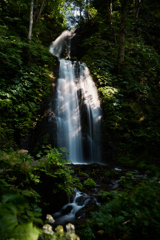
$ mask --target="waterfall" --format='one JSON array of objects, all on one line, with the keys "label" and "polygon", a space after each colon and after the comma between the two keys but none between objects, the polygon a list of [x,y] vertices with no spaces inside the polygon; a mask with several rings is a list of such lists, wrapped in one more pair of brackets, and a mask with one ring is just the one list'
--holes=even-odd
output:
[{"label": "waterfall", "polygon": [[50,47],[50,52],[58,58],[59,62],[59,77],[57,81],[56,100],[56,108],[57,130],[57,147],[66,147],[69,152],[69,159],[74,163],[83,163],[100,162],[100,126],[101,118],[102,114],[96,86],[90,75],[89,69],[87,67],[85,63],[75,62],[61,58],[62,52],[66,49],[68,54],[68,58],[70,58],[70,45],[71,39],[74,33],[71,31],[66,30],[58,37]]}]

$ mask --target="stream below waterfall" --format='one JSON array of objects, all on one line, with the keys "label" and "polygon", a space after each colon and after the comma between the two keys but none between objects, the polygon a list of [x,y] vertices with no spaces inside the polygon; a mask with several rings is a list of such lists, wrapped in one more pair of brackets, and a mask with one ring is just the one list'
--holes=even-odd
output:
[{"label": "stream below waterfall", "polygon": [[[81,209],[85,207],[87,203],[92,202],[90,201],[97,203],[96,198],[93,199],[85,193],[83,193],[76,189],[74,189],[74,196],[71,198],[70,199],[69,203],[63,206],[61,210],[53,214],[53,216],[55,220],[55,224],[58,225],[64,225],[69,222],[71,222],[73,223],[76,217],[76,213]],[[81,216],[77,217],[80,218],[80,217]]]},{"label": "stream below waterfall", "polygon": [[[69,202],[63,206],[60,210],[51,214],[55,220],[54,226],[61,225],[65,226],[67,223],[71,223],[75,225],[77,230],[81,228],[81,224],[85,223],[87,218],[92,218],[92,212],[98,211],[98,206],[102,204],[106,201],[107,195],[102,195],[105,193],[117,194],[118,192],[122,192],[126,187],[127,181],[132,182],[134,185],[146,179],[147,179],[147,175],[142,172],[141,173],[137,171],[129,169],[115,167],[102,164],[93,163],[91,164],[71,164],[70,166],[73,171],[73,178],[79,178],[79,181],[82,185],[82,190],[74,189],[73,195],[69,197]],[[88,178],[92,178],[95,182],[95,185],[91,187],[86,187],[85,183]]]}]

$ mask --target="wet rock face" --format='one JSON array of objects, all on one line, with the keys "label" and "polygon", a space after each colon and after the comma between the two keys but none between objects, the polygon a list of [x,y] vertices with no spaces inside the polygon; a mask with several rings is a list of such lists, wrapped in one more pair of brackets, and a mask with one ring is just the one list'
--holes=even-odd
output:
[{"label": "wet rock face", "polygon": [[75,216],[76,219],[75,220],[78,225],[78,220],[83,220],[81,219],[85,220],[87,218],[91,218],[92,216],[92,214],[91,213],[97,210],[97,205],[94,203],[90,201],[89,202],[89,203],[83,208],[78,211],[77,212]]},{"label": "wet rock face", "polygon": [[83,206],[85,202],[88,198],[88,196],[84,195],[86,196],[81,196],[76,199],[76,202],[78,206]]},{"label": "wet rock face", "polygon": [[62,209],[62,215],[64,215],[68,214],[72,211],[73,207],[71,206],[67,206],[66,208]]},{"label": "wet rock face", "polygon": [[79,34],[75,34],[71,39],[71,58],[73,58],[77,56],[78,54],[78,49],[79,51],[78,45],[80,41],[80,35]]}]

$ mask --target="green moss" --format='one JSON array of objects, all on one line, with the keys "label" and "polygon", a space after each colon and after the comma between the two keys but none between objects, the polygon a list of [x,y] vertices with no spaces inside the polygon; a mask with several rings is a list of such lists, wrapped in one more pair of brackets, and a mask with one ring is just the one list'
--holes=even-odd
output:
[{"label": "green moss", "polygon": [[94,180],[90,178],[89,178],[84,182],[84,186],[87,188],[91,188],[95,186],[95,184],[96,184]]},{"label": "green moss", "polygon": [[81,177],[88,177],[88,174],[80,171],[79,170],[78,175]]}]

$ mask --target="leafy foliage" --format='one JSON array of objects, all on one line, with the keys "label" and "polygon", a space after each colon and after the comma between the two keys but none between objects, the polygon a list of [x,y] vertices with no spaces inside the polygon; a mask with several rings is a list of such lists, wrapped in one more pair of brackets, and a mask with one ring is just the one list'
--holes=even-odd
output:
[{"label": "leafy foliage", "polygon": [[[159,204],[157,200],[159,197],[159,182],[155,179],[153,179],[147,183],[143,183],[139,186],[131,193],[123,192],[125,193],[114,194],[114,199],[102,205],[97,212],[93,213],[92,220],[88,220],[88,223],[84,233],[85,237],[84,240],[88,235],[90,235],[89,239],[101,239],[101,237],[108,239],[154,239],[158,239],[160,235],[160,230],[159,217],[160,213],[159,208]],[[92,232],[92,237],[89,233]],[[99,235],[102,234],[102,236]]]},{"label": "leafy foliage", "polygon": [[19,240],[24,239],[28,240],[37,238],[40,233],[39,229],[32,225],[43,224],[42,220],[40,219],[41,215],[42,217],[41,210],[37,205],[38,204],[29,202],[27,199],[24,195],[21,195],[19,191],[9,187],[13,187],[12,185],[8,184],[7,184],[5,180],[2,179],[0,180],[1,184],[0,190],[1,194],[0,207],[0,226],[1,238],[4,240],[12,238],[19,239]]},{"label": "leafy foliage", "polygon": [[[54,8],[58,16],[53,15],[51,8],[52,3],[48,0],[37,22],[36,19],[40,10],[40,5],[36,6],[39,2],[35,2],[33,36],[31,44],[28,44],[28,29],[29,21],[30,1],[20,0],[22,1],[11,1],[13,0],[6,1],[2,0],[0,4],[0,14],[1,18],[0,23],[0,61],[1,65],[0,74],[0,116],[1,114],[0,123],[0,147],[4,149],[8,149],[11,147],[17,148],[17,145],[20,145],[20,138],[27,135],[31,129],[35,126],[40,113],[42,106],[48,97],[50,92],[50,86],[53,79],[50,77],[56,59],[49,53],[48,48],[49,45],[52,41],[62,31],[63,27],[61,23],[62,19],[62,13],[60,13],[62,6],[60,8],[60,1]],[[51,26],[59,26],[58,30],[52,31],[52,30]]]},{"label": "leafy foliage", "polygon": [[81,190],[83,189],[83,185],[81,183],[79,178],[73,178],[72,180],[75,188]]},{"label": "leafy foliage", "polygon": [[62,150],[46,148],[45,151],[45,155],[38,154],[39,160],[35,161],[29,154],[21,154],[17,152],[6,153],[1,151],[0,156],[0,169],[4,169],[0,173],[0,223],[1,238],[5,240],[9,238],[22,239],[28,240],[31,239],[37,239],[41,231],[33,226],[39,226],[43,224],[42,219],[42,209],[51,204],[55,205],[55,210],[62,201],[61,197],[67,199],[67,194],[72,192],[72,178],[70,174],[71,172],[70,168],[65,164],[69,162],[62,156],[68,152],[64,149],[60,149]]},{"label": "leafy foliage", "polygon": [[65,148],[61,148],[60,151],[58,149],[54,148],[47,151],[47,154],[39,160],[37,165],[35,168],[35,170],[39,173],[43,175],[45,174],[48,178],[52,178],[53,184],[52,186],[53,192],[58,192],[61,190],[66,191],[64,192],[70,193],[72,190],[72,186],[71,188],[72,183],[72,179],[70,174],[71,172],[70,168],[65,164],[69,162],[69,161],[63,157],[63,154],[68,152]]}]

